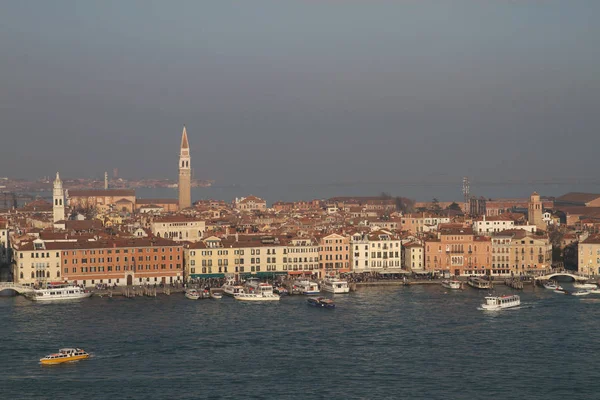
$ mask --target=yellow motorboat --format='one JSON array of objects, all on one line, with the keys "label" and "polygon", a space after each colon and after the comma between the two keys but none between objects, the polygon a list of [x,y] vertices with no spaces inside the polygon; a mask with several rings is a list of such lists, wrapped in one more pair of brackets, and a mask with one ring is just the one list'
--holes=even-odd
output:
[{"label": "yellow motorboat", "polygon": [[58,353],[51,354],[41,359],[40,358],[40,363],[45,365],[56,364],[78,361],[84,359],[90,358],[90,355],[82,349],[76,348],[65,348],[61,349],[60,348]]}]

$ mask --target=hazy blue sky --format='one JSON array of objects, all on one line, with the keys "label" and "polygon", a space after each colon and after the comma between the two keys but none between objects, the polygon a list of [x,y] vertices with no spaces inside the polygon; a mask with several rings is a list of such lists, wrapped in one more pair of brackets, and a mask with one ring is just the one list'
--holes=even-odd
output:
[{"label": "hazy blue sky", "polygon": [[600,0],[578,1],[475,0],[471,1],[227,0],[205,1],[18,1],[3,1],[0,16],[0,176],[36,177],[61,171],[64,176],[100,176],[118,166],[122,177],[175,177],[182,124],[187,124],[195,176],[225,183],[276,183],[286,180],[301,183],[392,181],[426,179],[459,181],[464,174],[476,180],[596,177],[600,140]]}]

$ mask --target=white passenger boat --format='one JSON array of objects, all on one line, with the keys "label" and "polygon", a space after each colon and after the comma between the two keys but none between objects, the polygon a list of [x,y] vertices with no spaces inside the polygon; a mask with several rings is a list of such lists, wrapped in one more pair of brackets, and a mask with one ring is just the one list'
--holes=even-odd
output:
[{"label": "white passenger boat", "polygon": [[489,296],[485,297],[486,303],[480,305],[483,310],[498,310],[521,306],[520,297],[517,295],[508,295],[506,296]]},{"label": "white passenger boat", "polygon": [[235,299],[241,301],[280,301],[280,296],[273,293],[273,286],[267,283],[262,283],[255,281],[247,285],[246,292],[234,296]]},{"label": "white passenger boat", "polygon": [[237,284],[233,281],[228,281],[222,286],[223,292],[226,295],[235,297],[236,296],[242,293],[244,293],[244,287],[241,285]]},{"label": "white passenger boat", "polygon": [[445,280],[441,282],[442,287],[453,290],[461,289],[461,282],[457,280]]},{"label": "white passenger boat", "polygon": [[341,279],[333,278],[328,278],[323,281],[321,287],[321,291],[330,292],[336,294],[345,293],[349,293],[350,289],[347,281]]},{"label": "white passenger boat", "polygon": [[185,297],[191,300],[197,300],[200,298],[201,294],[195,289],[187,289],[185,293]]},{"label": "white passenger boat", "polygon": [[40,289],[34,290],[33,294],[31,295],[31,299],[35,301],[46,301],[69,300],[87,298],[92,296],[92,292],[88,291],[77,286],[69,285],[61,285]]},{"label": "white passenger boat", "polygon": [[575,282],[574,284],[573,282],[573,287],[577,289],[584,289],[588,290],[597,289],[598,287],[599,286],[593,283],[583,283]]},{"label": "white passenger boat", "polygon": [[475,277],[470,277],[468,280],[468,285],[472,287],[478,289],[490,289],[491,285],[490,281],[485,280],[481,278]]},{"label": "white passenger boat", "polygon": [[594,288],[596,289],[591,289],[590,292],[590,294],[600,294],[600,288]]},{"label": "white passenger boat", "polygon": [[576,291],[572,293],[571,294],[571,295],[576,296],[585,296],[591,294],[591,291],[587,290],[578,290],[580,291]]},{"label": "white passenger boat", "polygon": [[318,294],[319,292],[319,285],[315,282],[314,282],[307,280],[299,280],[294,282],[294,285],[297,290],[300,294],[307,295],[311,295]]}]

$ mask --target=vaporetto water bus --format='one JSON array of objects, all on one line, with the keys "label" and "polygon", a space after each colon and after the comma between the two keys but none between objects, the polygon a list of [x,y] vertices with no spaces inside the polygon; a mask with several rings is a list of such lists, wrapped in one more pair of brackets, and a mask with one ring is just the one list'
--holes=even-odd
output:
[{"label": "vaporetto water bus", "polygon": [[481,309],[486,310],[498,310],[521,306],[520,297],[517,295],[507,295],[505,296],[488,296],[484,298],[487,303],[481,304]]},{"label": "vaporetto water bus", "polygon": [[69,285],[59,285],[41,289],[34,290],[33,294],[29,297],[34,301],[46,301],[69,300],[87,298],[92,296],[92,292],[83,289],[77,286]]},{"label": "vaporetto water bus", "polygon": [[441,282],[442,287],[453,290],[456,290],[461,289],[461,282],[457,280],[445,280]]},{"label": "vaporetto water bus", "polygon": [[467,283],[472,287],[478,289],[490,289],[491,285],[490,281],[485,280],[481,278],[474,277],[470,277]]}]

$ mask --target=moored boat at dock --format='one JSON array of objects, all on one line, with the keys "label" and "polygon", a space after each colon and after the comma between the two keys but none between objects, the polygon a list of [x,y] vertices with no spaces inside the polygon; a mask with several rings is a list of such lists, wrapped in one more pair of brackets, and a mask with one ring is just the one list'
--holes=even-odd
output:
[{"label": "moored boat at dock", "polygon": [[86,359],[90,357],[90,355],[82,349],[76,348],[65,348],[61,349],[60,348],[58,353],[50,354],[40,359],[40,363],[44,365],[59,364],[69,362],[80,361],[78,360]]},{"label": "moored boat at dock", "polygon": [[441,286],[448,289],[455,290],[461,289],[462,284],[461,283],[460,281],[456,280],[445,280],[441,282]]},{"label": "moored boat at dock", "polygon": [[477,277],[470,277],[468,280],[468,285],[472,287],[478,289],[490,289],[491,287],[491,282]]},{"label": "moored boat at dock", "polygon": [[323,280],[321,286],[321,290],[326,292],[335,293],[333,294],[349,293],[350,289],[346,280],[339,279],[335,278],[327,278]]},{"label": "moored boat at dock", "polygon": [[34,291],[30,297],[32,301],[46,301],[69,300],[87,298],[92,296],[92,292],[83,289],[77,286],[69,285],[59,285],[57,286],[51,286],[47,288],[34,290]]},{"label": "moored boat at dock", "polygon": [[201,296],[199,292],[195,289],[187,289],[185,293],[185,297],[191,300],[198,300],[200,297]]},{"label": "moored boat at dock", "polygon": [[299,280],[294,282],[294,289],[296,289],[299,294],[308,295],[315,295],[319,293],[320,292],[319,287],[319,285],[315,282],[314,282],[307,280]]},{"label": "moored boat at dock", "polygon": [[273,293],[273,286],[267,283],[262,283],[257,281],[253,281],[248,283],[246,288],[246,292],[234,296],[235,299],[241,301],[279,301],[281,297]]},{"label": "moored boat at dock", "polygon": [[485,303],[481,305],[481,309],[486,310],[498,310],[521,306],[520,297],[517,295],[507,295],[505,296],[489,296],[485,297]]},{"label": "moored boat at dock", "polygon": [[222,286],[223,292],[226,295],[235,297],[236,296],[242,293],[244,293],[244,287],[241,285],[235,283],[235,282],[231,280],[227,282]]}]

